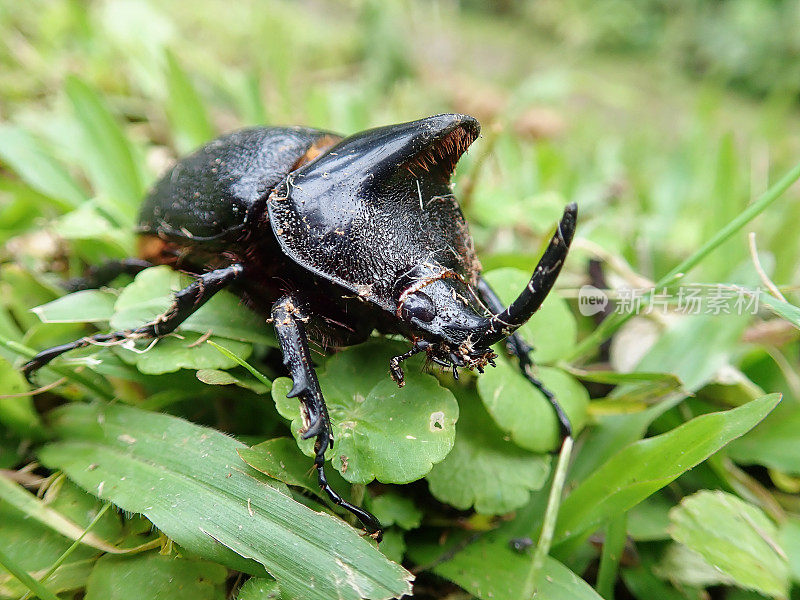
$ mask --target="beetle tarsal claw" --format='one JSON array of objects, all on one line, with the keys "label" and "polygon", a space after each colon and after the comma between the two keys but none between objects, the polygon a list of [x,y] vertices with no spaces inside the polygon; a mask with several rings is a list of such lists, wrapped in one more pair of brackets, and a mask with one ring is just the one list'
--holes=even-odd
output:
[{"label": "beetle tarsal claw", "polygon": [[392,379],[396,382],[399,387],[404,387],[405,383],[403,370],[400,363],[423,350],[423,346],[416,344],[409,351],[401,355],[396,356],[390,359],[389,368]]}]

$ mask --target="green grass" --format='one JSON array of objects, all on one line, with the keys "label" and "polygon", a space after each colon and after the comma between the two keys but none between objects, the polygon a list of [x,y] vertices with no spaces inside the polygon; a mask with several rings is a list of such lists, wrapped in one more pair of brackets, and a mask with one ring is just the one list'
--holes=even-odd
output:
[{"label": "green grass", "polygon": [[[406,591],[413,571],[419,597],[517,600],[524,594],[548,599],[699,598],[713,585],[716,598],[793,597],[800,579],[800,383],[798,373],[798,174],[800,120],[791,91],[778,81],[770,91],[744,81],[767,100],[735,95],[724,78],[693,79],[645,43],[608,37],[558,37],[554,22],[577,34],[589,18],[549,3],[508,15],[458,8],[454,3],[323,4],[111,1],[91,4],[37,0],[0,10],[0,114],[0,477],[0,598],[239,598],[391,598]],[[133,229],[140,197],[174,159],[224,131],[251,124],[302,124],[346,133],[445,111],[472,112],[481,119],[485,132],[459,166],[455,181],[486,273],[502,298],[521,289],[565,203],[579,202],[578,236],[555,293],[522,332],[535,346],[539,374],[563,402],[577,431],[571,461],[552,458],[559,445],[553,413],[505,359],[481,377],[422,371],[422,361],[410,361],[403,392],[387,377],[387,360],[403,345],[381,338],[317,360],[338,443],[327,468],[334,488],[376,513],[389,528],[377,548],[321,495],[310,472],[310,443],[296,439],[301,420],[267,323],[224,294],[214,298],[173,336],[144,353],[95,347],[67,355],[40,373],[36,395],[17,369],[34,351],[100,330],[131,326],[160,312],[182,280],[163,266],[115,283],[113,289],[64,296],[57,283],[104,259],[135,254]],[[648,314],[611,316],[600,325],[579,311],[578,291],[589,279],[589,259],[600,260],[608,291],[697,288],[706,295],[703,314],[687,316],[676,303]],[[709,314],[713,291],[763,288],[769,276],[787,300],[763,296],[758,314]],[[532,538],[535,547],[519,553],[508,544],[514,538]],[[755,232],[761,273],[748,249],[749,232]],[[430,436],[430,414],[437,413],[442,434]],[[686,40],[691,33],[667,30],[664,40]],[[611,17],[595,21],[600,31],[615,31]]]}]

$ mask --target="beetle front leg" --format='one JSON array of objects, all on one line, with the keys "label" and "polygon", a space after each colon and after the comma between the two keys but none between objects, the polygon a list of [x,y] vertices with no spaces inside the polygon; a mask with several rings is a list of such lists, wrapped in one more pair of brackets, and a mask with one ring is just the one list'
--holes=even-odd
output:
[{"label": "beetle front leg", "polygon": [[307,320],[298,299],[290,295],[286,295],[276,301],[272,308],[272,318],[283,354],[284,364],[289,370],[294,385],[286,397],[299,397],[304,425],[303,440],[316,436],[314,464],[317,470],[319,485],[326,493],[332,502],[346,509],[356,516],[370,533],[375,535],[380,540],[382,527],[379,521],[370,513],[346,501],[329,485],[324,471],[325,453],[328,448],[332,448],[334,442],[331,425],[327,409],[311,359],[304,324]]},{"label": "beetle front leg", "polygon": [[[533,362],[531,355],[533,348],[516,332],[506,337],[506,346],[509,353],[517,358],[521,373],[531,384],[545,396],[555,411],[558,420],[561,435],[564,439],[572,436],[572,428],[568,417],[551,391],[533,373]],[[493,313],[499,313],[505,310],[503,303],[485,280],[480,277],[477,287],[482,300]]]},{"label": "beetle front leg", "polygon": [[85,337],[70,343],[46,349],[35,356],[22,367],[23,374],[29,381],[34,372],[46,365],[55,358],[66,352],[94,344],[109,344],[130,339],[149,339],[162,337],[172,332],[216,293],[227,286],[241,275],[243,268],[239,263],[200,275],[185,288],[175,293],[173,304],[166,312],[147,324],[139,328]]}]

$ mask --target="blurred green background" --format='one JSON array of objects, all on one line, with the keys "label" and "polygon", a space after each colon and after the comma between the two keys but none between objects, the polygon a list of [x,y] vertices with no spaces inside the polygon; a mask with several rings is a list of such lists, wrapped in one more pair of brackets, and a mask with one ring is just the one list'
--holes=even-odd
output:
[{"label": "blurred green background", "polygon": [[[11,341],[38,349],[85,334],[85,324],[42,325],[28,310],[57,296],[56,280],[80,274],[88,263],[135,254],[135,208],[148,186],[180,156],[223,132],[254,124],[304,125],[345,133],[445,112],[469,112],[482,122],[483,134],[460,163],[454,181],[486,271],[510,266],[529,272],[565,203],[576,200],[580,207],[579,235],[557,288],[573,310],[530,326],[545,362],[585,379],[576,368],[603,370],[611,380],[586,383],[591,398],[569,486],[584,484],[614,453],[642,436],[670,431],[704,413],[744,405],[767,392],[783,392],[784,402],[755,431],[629,511],[609,518],[608,534],[626,532],[638,543],[639,561],[619,568],[624,598],[707,598],[706,587],[719,598],[758,598],[740,572],[730,577],[706,563],[668,526],[675,507],[710,490],[725,490],[745,498],[781,535],[779,588],[754,587],[779,599],[800,574],[800,395],[797,292],[800,275],[800,190],[797,185],[688,273],[692,284],[762,286],[769,277],[788,299],[756,315],[685,318],[658,314],[632,320],[615,334],[610,348],[595,341],[575,351],[575,335],[586,340],[598,323],[575,310],[580,285],[649,288],[744,210],[800,158],[800,3],[787,0],[606,0],[331,2],[124,0],[0,0],[0,280],[3,393],[28,389],[11,367],[20,358]],[[287,435],[286,427],[258,387],[237,405],[228,386],[205,386],[191,370],[157,377],[107,357],[108,395],[154,412],[165,410],[243,437]],[[425,563],[443,523],[469,532],[540,519],[546,494],[533,494],[517,523],[453,509],[457,502],[416,482],[395,490],[414,497],[420,510],[408,541],[407,565]],[[25,470],[43,413],[55,405],[100,396],[71,383],[26,404],[0,403],[0,468]],[[594,538],[556,548],[555,557],[610,598],[619,571],[596,551]],[[444,580],[422,574],[419,597],[467,598]],[[435,572],[484,599],[496,590],[480,586],[444,566]],[[458,385],[446,382],[462,403],[478,399],[473,378]],[[634,368],[651,378],[634,390],[614,375]],[[238,575],[221,568],[214,593],[236,589]],[[404,532],[395,527],[394,544],[381,549],[396,560],[404,556]],[[506,557],[485,571],[502,583]],[[513,445],[500,422],[491,443]],[[760,266],[755,265],[747,237],[754,231]],[[81,590],[94,562],[68,587]],[[590,258],[603,264],[603,278],[589,270]],[[256,349],[270,377],[269,354]],[[476,476],[489,489],[494,473]],[[513,447],[531,460],[534,448]],[[475,420],[497,417],[473,410]]]},{"label": "blurred green background", "polygon": [[[569,199],[582,205],[582,235],[623,256],[645,275],[654,279],[726,222],[798,155],[798,89],[800,85],[800,9],[795,2],[740,0],[728,2],[589,1],[487,2],[230,2],[203,0],[194,3],[129,1],[33,1],[4,3],[0,16],[4,42],[0,52],[0,116],[54,143],[64,157],[81,153],[80,138],[71,130],[64,81],[73,74],[100,91],[145,156],[150,172],[140,175],[143,186],[165,169],[171,159],[218,133],[251,123],[300,124],[346,132],[446,111],[468,112],[483,121],[484,135],[465,159],[462,171],[492,146],[478,182],[458,182],[475,188],[468,211],[478,241],[493,253],[516,250],[514,234],[485,236],[482,230],[512,221],[540,233]],[[785,201],[759,222],[759,247],[774,254],[778,282],[792,284],[799,240],[792,232],[800,209]],[[747,254],[741,238],[703,265],[706,280],[727,275]]]}]

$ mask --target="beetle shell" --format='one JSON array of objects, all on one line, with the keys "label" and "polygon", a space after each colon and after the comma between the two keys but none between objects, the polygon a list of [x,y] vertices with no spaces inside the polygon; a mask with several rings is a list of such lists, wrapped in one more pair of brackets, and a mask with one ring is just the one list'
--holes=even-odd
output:
[{"label": "beetle shell", "polygon": [[289,172],[319,152],[320,147],[327,147],[341,138],[324,131],[298,127],[261,127],[240,130],[217,139],[177,163],[156,185],[143,204],[140,212],[138,232],[146,234],[154,234],[184,244],[202,243],[208,249],[223,248],[242,237],[243,231],[263,207],[263,202],[275,185],[284,179]]}]

